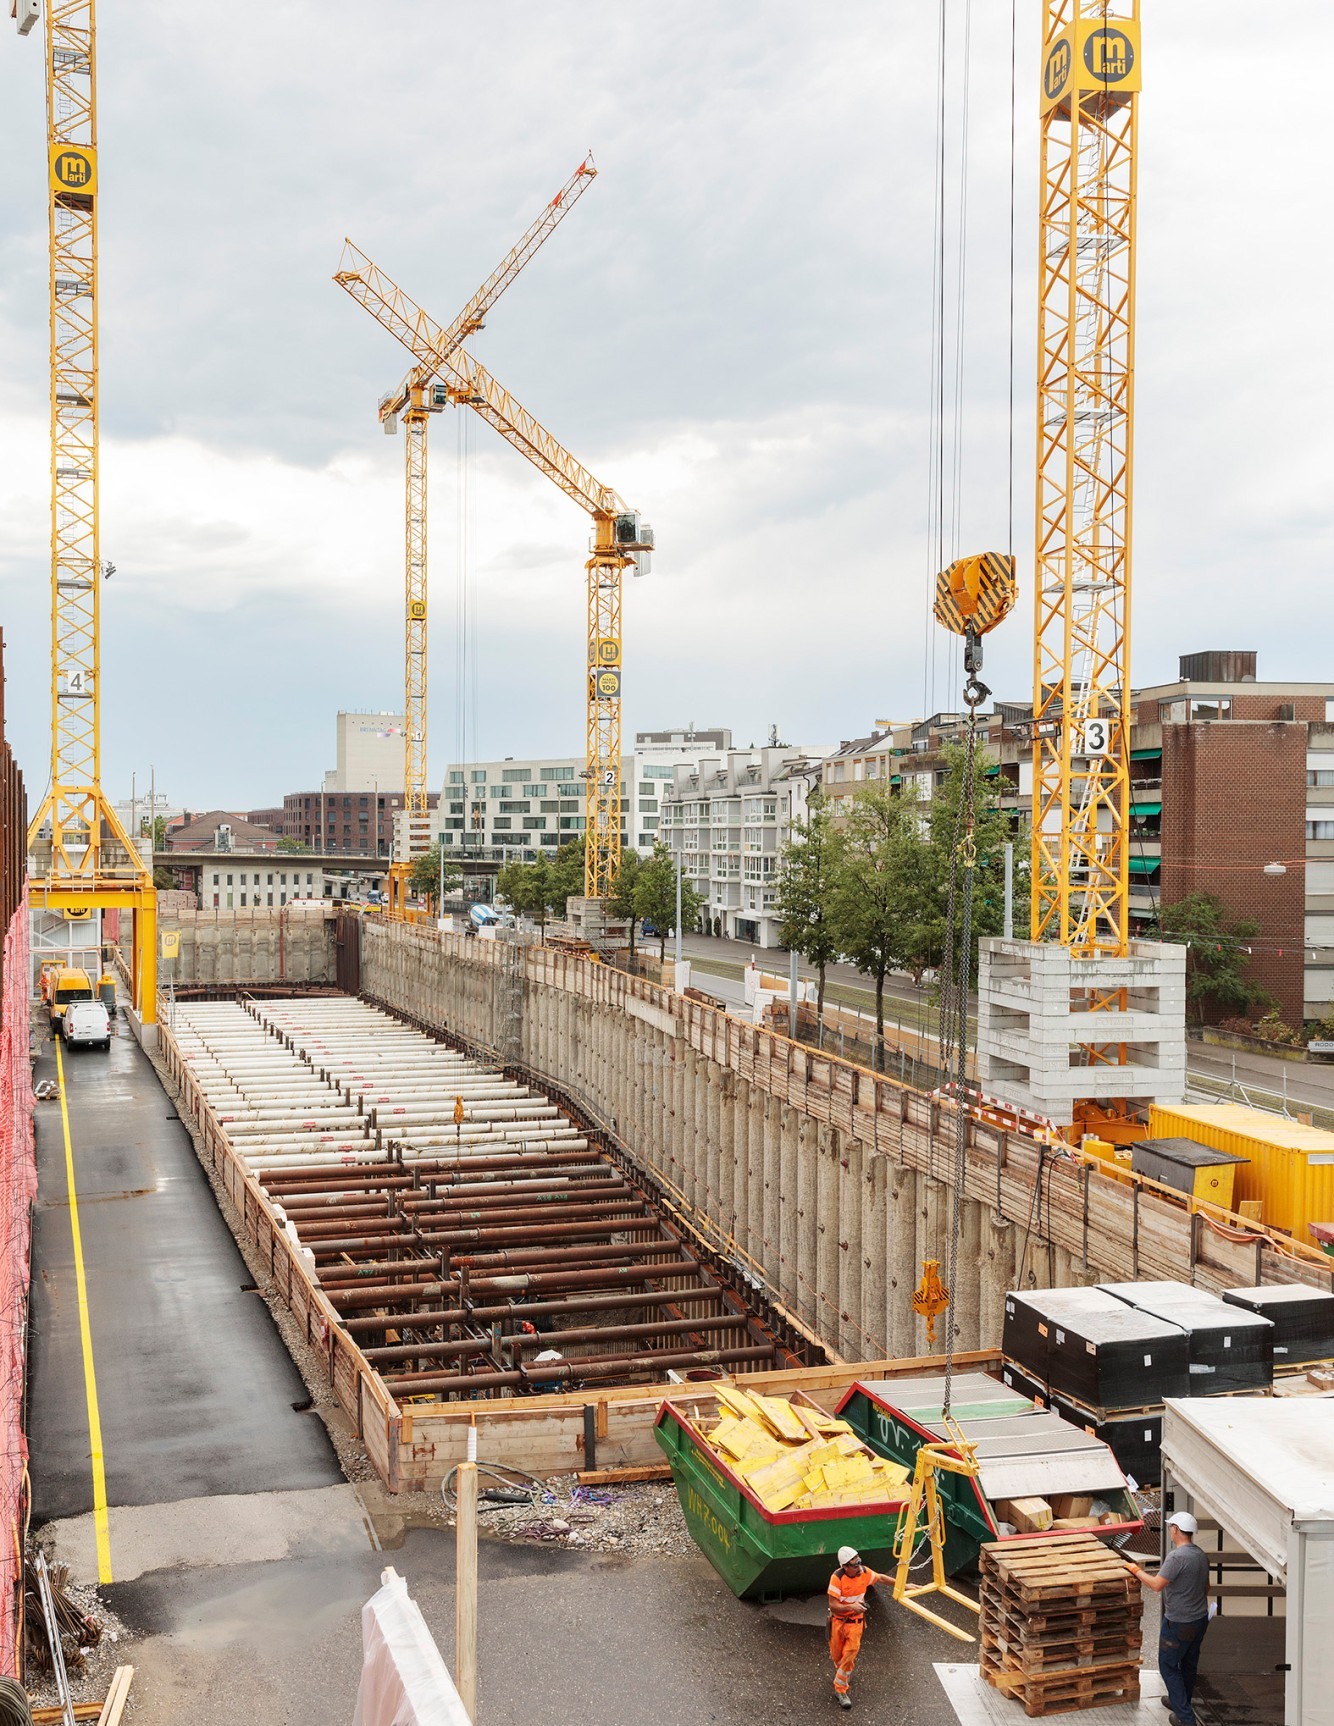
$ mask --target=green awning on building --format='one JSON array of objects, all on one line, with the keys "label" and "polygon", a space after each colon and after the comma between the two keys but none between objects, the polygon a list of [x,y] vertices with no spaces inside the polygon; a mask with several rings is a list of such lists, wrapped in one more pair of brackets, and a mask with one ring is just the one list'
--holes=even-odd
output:
[{"label": "green awning on building", "polygon": [[1130,805],[1130,814],[1144,816],[1160,815],[1162,811],[1162,802],[1158,801],[1132,801]]},{"label": "green awning on building", "polygon": [[1129,867],[1129,873],[1133,875],[1148,875],[1158,870],[1160,866],[1160,859],[1152,857],[1132,856],[1128,859]]},{"label": "green awning on building", "polygon": [[890,780],[891,784],[902,784],[902,776],[896,774],[891,776]]},{"label": "green awning on building", "polygon": [[1161,757],[1162,753],[1162,746],[1151,748],[1132,749],[1129,758],[1133,760],[1154,759]]}]

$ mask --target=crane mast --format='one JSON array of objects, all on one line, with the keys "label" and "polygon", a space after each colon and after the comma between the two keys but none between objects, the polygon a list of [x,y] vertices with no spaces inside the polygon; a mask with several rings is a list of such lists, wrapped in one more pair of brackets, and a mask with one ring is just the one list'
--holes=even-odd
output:
[{"label": "crane mast", "polygon": [[585,837],[585,897],[599,901],[610,893],[620,861],[622,602],[623,572],[632,564],[644,569],[653,544],[652,532],[612,489],[600,482],[454,338],[454,327],[445,329],[349,240],[334,280],[413,353],[420,372],[443,380],[438,388],[447,400],[472,409],[593,518],[593,543],[587,563],[587,647]]},{"label": "crane mast", "polygon": [[[45,14],[50,345],[51,532],[51,777],[49,790],[29,829],[28,846],[37,867],[31,896],[34,907],[80,921],[103,909],[129,909],[135,917],[134,976],[136,1007],[146,1021],[155,1019],[156,900],[151,877],[101,789],[100,589],[103,575],[99,538],[98,165],[94,0],[49,0]],[[43,831],[49,823],[50,849],[46,856]],[[35,9],[29,3],[23,12],[30,23]]]},{"label": "crane mast", "polygon": [[1031,934],[1035,941],[1057,941],[1077,957],[1124,956],[1128,950],[1128,766],[1137,93],[1140,87],[1138,0],[1126,0],[1115,17],[1105,0],[1045,0],[1042,95]]},{"label": "crane mast", "polygon": [[[390,869],[390,906],[397,911],[405,908],[410,859],[429,848],[428,745],[428,416],[444,407],[432,391],[433,367],[419,364],[379,402],[379,417],[386,431],[393,433],[401,416],[405,430],[404,469],[405,548],[404,803],[407,861],[397,861]],[[446,355],[484,325],[485,316],[567,214],[597,173],[590,152],[513,248],[485,280],[439,341]]]}]

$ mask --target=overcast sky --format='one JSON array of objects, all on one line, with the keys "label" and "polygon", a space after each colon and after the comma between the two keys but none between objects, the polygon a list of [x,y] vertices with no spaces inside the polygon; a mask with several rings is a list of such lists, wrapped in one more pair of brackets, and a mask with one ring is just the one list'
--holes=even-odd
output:
[{"label": "overcast sky", "polygon": [[[731,725],[739,741],[828,742],[956,700],[943,654],[924,670],[931,551],[927,531],[937,6],[930,0],[627,3],[280,0],[267,7],[100,0],[103,552],[117,567],[103,594],[103,760],[108,791],[126,796],[132,769],[192,806],[259,806],[316,785],[333,760],[335,710],[402,706],[402,445],[378,429],[374,403],[406,370],[405,352],[330,280],[346,233],[446,322],[592,146],[600,176],[471,344],[480,360],[657,530],[654,572],[626,592],[625,726]],[[1272,678],[1334,678],[1334,431],[1331,427],[1329,178],[1334,152],[1327,88],[1334,15],[1324,1],[1146,3],[1140,185],[1134,677],[1167,679],[1183,651],[1254,646]],[[477,703],[469,756],[578,753],[582,744],[585,518],[478,421],[463,457],[454,413],[432,422],[432,781],[455,755],[459,475],[472,498],[466,564],[475,591]],[[40,31],[23,41],[0,19],[0,618],[7,644],[9,730],[37,800],[49,763],[46,222]],[[960,548],[1004,546],[1007,538],[1010,54],[1006,0],[973,0]],[[1016,501],[1022,608],[989,648],[989,680],[1001,696],[1030,694],[1033,335],[1038,0],[1018,0]],[[951,0],[950,229],[956,230],[964,0]]]}]

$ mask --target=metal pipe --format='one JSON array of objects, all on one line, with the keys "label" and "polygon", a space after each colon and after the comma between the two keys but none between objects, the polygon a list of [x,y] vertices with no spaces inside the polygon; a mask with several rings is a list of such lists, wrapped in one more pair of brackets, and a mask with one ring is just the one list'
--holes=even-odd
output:
[{"label": "metal pipe", "polygon": [[[725,1299],[722,1289],[711,1283],[670,1291],[644,1291],[622,1290],[612,1294],[512,1304],[476,1305],[469,1310],[457,1307],[390,1315],[350,1316],[339,1320],[350,1336],[372,1334],[387,1327],[401,1331],[431,1328],[473,1320],[483,1322],[513,1318],[520,1320],[597,1311],[632,1310],[643,1307],[679,1308],[705,1301],[717,1303]],[[745,1315],[738,1314],[739,1323]]]},{"label": "metal pipe", "polygon": [[385,1386],[393,1395],[401,1391],[409,1394],[470,1395],[480,1390],[522,1386],[549,1388],[579,1380],[628,1377],[643,1373],[659,1374],[668,1368],[725,1366],[772,1359],[776,1351],[772,1344],[712,1351],[655,1351],[645,1355],[618,1357],[594,1357],[509,1371],[460,1375],[412,1374],[384,1378]]}]

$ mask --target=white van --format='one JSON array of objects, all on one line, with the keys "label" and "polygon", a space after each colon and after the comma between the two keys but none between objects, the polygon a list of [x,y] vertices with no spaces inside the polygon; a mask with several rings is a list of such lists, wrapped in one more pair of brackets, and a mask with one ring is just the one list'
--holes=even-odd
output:
[{"label": "white van", "polygon": [[63,1032],[66,1045],[71,1048],[82,1046],[97,1047],[109,1051],[111,1036],[110,1020],[106,1007],[99,1001],[82,1001],[71,1003],[65,1010]]}]

